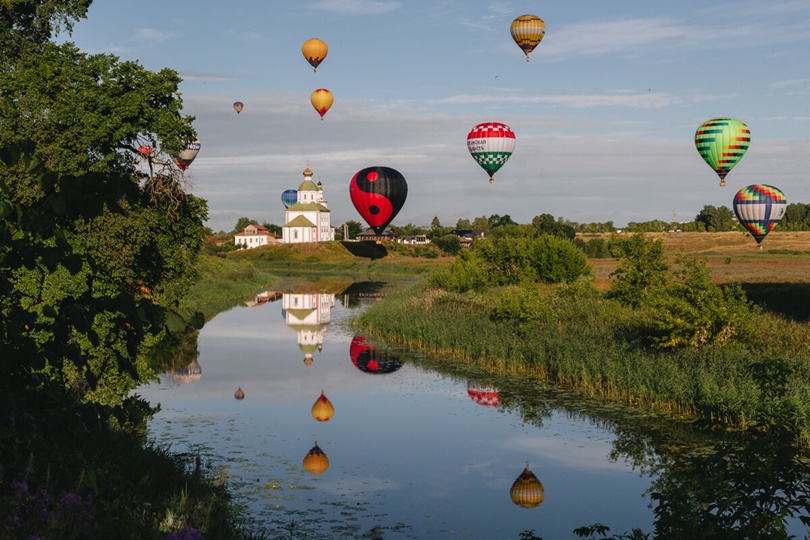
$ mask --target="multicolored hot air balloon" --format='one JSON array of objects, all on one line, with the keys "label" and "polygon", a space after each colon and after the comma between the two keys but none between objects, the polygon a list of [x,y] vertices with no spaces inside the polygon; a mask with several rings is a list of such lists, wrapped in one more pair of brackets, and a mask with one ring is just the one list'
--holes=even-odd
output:
[{"label": "multicolored hot air balloon", "polygon": [[467,137],[467,146],[471,155],[490,176],[489,183],[494,183],[493,175],[504,165],[511,155],[515,146],[515,134],[509,127],[504,124],[496,122],[487,122],[475,126],[469,133]]},{"label": "multicolored hot air balloon", "polygon": [[304,42],[302,46],[302,53],[306,59],[312,66],[316,73],[318,65],[326,58],[328,51],[327,43],[315,37]]},{"label": "multicolored hot air balloon", "polygon": [[293,189],[287,189],[281,194],[281,199],[286,209],[288,208],[297,202],[298,194],[297,190]]},{"label": "multicolored hot air balloon", "polygon": [[761,184],[754,184],[740,189],[734,197],[733,208],[740,223],[749,230],[757,242],[758,249],[761,249],[761,242],[764,238],[778,223],[786,211],[787,203],[784,193],[779,189],[773,186]]},{"label": "multicolored hot air balloon", "polygon": [[177,166],[184,172],[192,163],[201,149],[201,144],[199,140],[193,142],[187,143],[185,147],[175,159],[174,161]]},{"label": "multicolored hot air balloon", "polygon": [[244,106],[242,102],[238,101],[235,101],[233,105],[234,110],[239,114],[242,110]]},{"label": "multicolored hot air balloon", "polygon": [[328,89],[320,88],[312,92],[311,96],[311,102],[313,106],[320,115],[322,120],[327,111],[331,108],[334,100],[333,95]]},{"label": "multicolored hot air balloon", "polygon": [[486,406],[497,407],[500,403],[500,398],[498,389],[492,386],[482,385],[473,381],[468,381],[467,386],[467,392],[470,398],[477,403]]},{"label": "multicolored hot air balloon", "polygon": [[403,175],[396,170],[388,167],[376,166],[365,168],[357,172],[350,181],[349,192],[351,200],[358,212],[379,237],[385,229],[397,214],[404,204],[408,190],[407,183]]},{"label": "multicolored hot air balloon", "polygon": [[742,159],[750,144],[750,131],[746,124],[736,119],[728,117],[718,117],[706,121],[699,126],[695,134],[695,145],[701,156],[712,169],[716,172],[720,179],[720,186],[725,186],[725,177],[736,164]]},{"label": "multicolored hot air balloon", "polygon": [[511,24],[510,29],[512,37],[517,44],[524,52],[526,56],[526,62],[530,61],[529,55],[545,36],[546,26],[543,20],[535,15],[528,14],[517,17]]}]

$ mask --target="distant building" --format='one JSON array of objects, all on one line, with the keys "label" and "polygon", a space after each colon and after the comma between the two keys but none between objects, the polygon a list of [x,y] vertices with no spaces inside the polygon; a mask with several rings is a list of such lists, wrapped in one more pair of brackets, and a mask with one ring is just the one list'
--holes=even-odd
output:
[{"label": "distant building", "polygon": [[426,235],[405,235],[398,237],[396,241],[399,243],[406,244],[421,245],[430,243],[430,241]]},{"label": "distant building", "polygon": [[243,232],[234,234],[234,241],[236,246],[243,246],[249,249],[277,242],[279,240],[279,236],[271,232],[266,228],[260,225],[251,224],[246,227]]},{"label": "distant building", "polygon": [[379,236],[371,228],[367,228],[365,231],[360,233],[356,236],[357,240],[376,240],[394,241],[399,237],[390,228],[386,228]]},{"label": "distant building", "polygon": [[312,180],[312,171],[307,167],[303,173],[304,180],[297,190],[297,202],[287,208],[285,216],[285,224],[282,228],[282,242],[287,243],[301,243],[335,241],[335,232],[331,224],[331,213],[325,200],[321,183],[315,184]]}]

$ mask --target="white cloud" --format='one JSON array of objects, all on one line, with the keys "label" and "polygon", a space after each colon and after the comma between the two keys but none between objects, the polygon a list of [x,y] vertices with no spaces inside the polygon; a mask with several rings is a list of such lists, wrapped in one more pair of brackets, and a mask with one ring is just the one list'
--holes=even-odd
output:
[{"label": "white cloud", "polygon": [[400,3],[393,1],[367,0],[320,0],[312,5],[313,8],[322,10],[348,14],[379,14],[386,13],[400,8]]},{"label": "white cloud", "polygon": [[133,38],[135,40],[150,45],[154,45],[162,43],[175,37],[179,34],[175,33],[177,32],[161,30],[153,28],[138,28]]}]

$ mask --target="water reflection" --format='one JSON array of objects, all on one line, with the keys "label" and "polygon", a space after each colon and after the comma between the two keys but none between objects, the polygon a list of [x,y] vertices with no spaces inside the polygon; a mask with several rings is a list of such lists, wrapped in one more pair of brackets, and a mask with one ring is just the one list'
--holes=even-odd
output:
[{"label": "water reflection", "polygon": [[311,414],[314,419],[319,422],[325,422],[330,420],[334,416],[335,410],[333,405],[330,400],[326,397],[324,392],[322,390],[320,397],[316,400],[311,409]]},{"label": "water reflection", "polygon": [[481,405],[491,407],[497,407],[500,403],[500,398],[498,389],[493,386],[479,383],[470,379],[467,383],[467,393],[473,401]]},{"label": "water reflection", "polygon": [[545,500],[545,493],[543,485],[535,475],[530,471],[528,462],[526,462],[525,468],[517,479],[513,483],[510,490],[510,497],[513,503],[523,508],[533,508],[538,506]]},{"label": "water reflection", "polygon": [[306,455],[303,461],[303,468],[314,475],[318,475],[326,471],[329,466],[329,461],[327,456],[321,449],[316,442]]},{"label": "water reflection", "polygon": [[322,351],[325,333],[331,320],[331,311],[335,304],[335,294],[284,293],[282,299],[282,312],[287,326],[297,332],[297,340],[299,349],[304,353],[304,364],[309,368],[314,360],[312,356],[315,351]]},{"label": "water reflection", "polygon": [[365,373],[374,374],[385,374],[392,373],[400,369],[404,363],[394,354],[385,349],[381,349],[369,342],[367,337],[357,333],[353,338],[349,349],[351,361],[356,368]]},{"label": "water reflection", "polygon": [[170,372],[172,378],[176,381],[182,383],[192,383],[198,381],[202,375],[202,370],[196,358],[193,358],[188,364],[182,367],[172,368]]},{"label": "water reflection", "polygon": [[236,400],[242,400],[245,398],[245,394],[241,387],[238,387],[237,391],[235,392],[234,396]]}]

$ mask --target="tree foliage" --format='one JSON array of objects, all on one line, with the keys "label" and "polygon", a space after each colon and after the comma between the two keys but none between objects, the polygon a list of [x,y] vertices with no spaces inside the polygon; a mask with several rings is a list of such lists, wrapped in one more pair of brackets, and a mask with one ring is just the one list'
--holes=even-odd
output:
[{"label": "tree foliage", "polygon": [[646,237],[643,233],[636,233],[628,237],[615,240],[612,244],[615,254],[620,260],[618,266],[610,275],[614,279],[609,292],[609,297],[615,298],[625,304],[637,307],[645,303],[652,290],[662,286],[666,283],[670,266],[665,257],[663,243],[659,240]]}]

